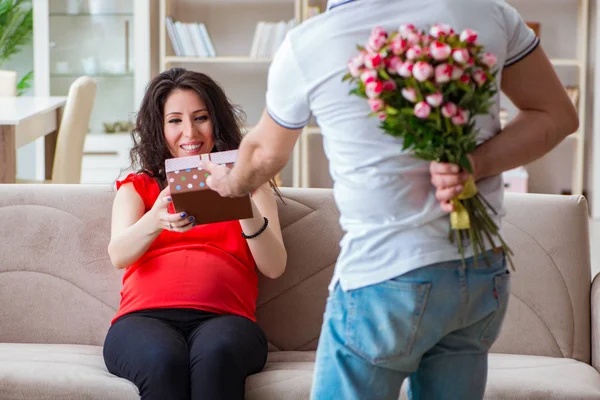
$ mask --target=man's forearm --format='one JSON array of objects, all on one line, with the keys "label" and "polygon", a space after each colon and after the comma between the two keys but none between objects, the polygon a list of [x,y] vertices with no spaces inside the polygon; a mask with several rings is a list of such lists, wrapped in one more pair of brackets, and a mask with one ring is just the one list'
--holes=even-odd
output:
[{"label": "man's forearm", "polygon": [[270,179],[272,179],[284,166],[286,163],[277,157],[274,157],[257,141],[253,139],[252,132],[245,137],[240,146],[237,160],[229,175],[229,182],[233,191],[237,193],[247,193],[255,190]]},{"label": "man's forearm", "polygon": [[537,111],[521,111],[505,128],[502,132],[478,147],[471,155],[475,170],[475,180],[497,175],[507,170],[531,163],[546,154],[562,141],[566,136],[577,129],[577,121],[562,121],[545,112]]}]

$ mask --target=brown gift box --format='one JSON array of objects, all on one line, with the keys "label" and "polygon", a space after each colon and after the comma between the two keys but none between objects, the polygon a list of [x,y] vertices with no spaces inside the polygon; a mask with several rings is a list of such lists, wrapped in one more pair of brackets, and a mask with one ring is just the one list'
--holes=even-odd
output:
[{"label": "brown gift box", "polygon": [[211,161],[217,164],[224,164],[231,167],[237,158],[237,150],[221,152],[210,153],[193,156],[173,158],[165,160],[165,168],[170,189],[171,196],[175,210],[179,213],[186,212],[189,216],[193,216],[198,224],[205,224],[251,218],[253,217],[250,194],[235,198],[223,197],[208,187],[205,181],[209,174],[200,168],[199,164],[201,160]]}]

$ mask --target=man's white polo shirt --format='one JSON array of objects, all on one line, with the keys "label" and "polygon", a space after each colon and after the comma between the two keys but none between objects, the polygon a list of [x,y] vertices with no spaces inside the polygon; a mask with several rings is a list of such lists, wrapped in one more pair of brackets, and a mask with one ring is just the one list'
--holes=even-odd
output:
[{"label": "man's white polo shirt", "polygon": [[[461,258],[455,246],[448,241],[449,218],[440,208],[430,181],[429,163],[415,158],[401,149],[401,142],[379,130],[377,118],[368,118],[369,109],[366,101],[348,94],[351,86],[341,80],[346,71],[346,63],[357,52],[356,45],[366,43],[373,26],[381,26],[388,30],[397,29],[402,23],[412,23],[423,30],[439,22],[450,24],[457,32],[467,28],[476,30],[485,49],[496,54],[500,65],[508,66],[524,58],[537,47],[539,41],[513,8],[501,0],[341,0],[330,4],[330,10],[300,25],[287,35],[270,68],[266,101],[269,114],[280,125],[290,128],[302,128],[314,116],[322,130],[325,151],[330,163],[330,173],[334,181],[334,197],[341,214],[340,222],[345,234],[341,242],[341,250],[330,289],[339,281],[344,291],[381,282],[426,265]],[[478,189],[499,213],[497,223],[503,214],[503,182],[500,175],[478,182]],[[489,116],[478,117],[479,144],[500,132],[498,101]]]}]

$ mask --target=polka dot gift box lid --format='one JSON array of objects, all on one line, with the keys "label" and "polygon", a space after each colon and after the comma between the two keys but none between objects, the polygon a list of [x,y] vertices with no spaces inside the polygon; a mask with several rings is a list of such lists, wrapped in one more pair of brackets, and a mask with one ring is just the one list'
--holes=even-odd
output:
[{"label": "polka dot gift box lid", "polygon": [[249,218],[253,216],[249,195],[238,198],[224,198],[206,186],[206,178],[210,175],[199,167],[200,160],[208,160],[218,164],[233,165],[237,157],[237,150],[221,152],[210,153],[193,156],[173,158],[165,161],[165,169],[175,211],[179,213],[184,212],[189,216],[193,216],[198,224],[202,224]]}]

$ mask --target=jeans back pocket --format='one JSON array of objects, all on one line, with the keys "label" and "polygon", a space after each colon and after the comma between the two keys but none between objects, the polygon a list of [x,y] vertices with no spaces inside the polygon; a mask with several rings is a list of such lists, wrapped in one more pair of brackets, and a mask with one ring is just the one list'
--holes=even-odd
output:
[{"label": "jeans back pocket", "polygon": [[347,313],[346,326],[346,345],[357,354],[375,365],[385,363],[395,358],[409,355],[421,321],[431,287],[431,283],[405,282],[394,279],[382,283],[350,291]]}]

